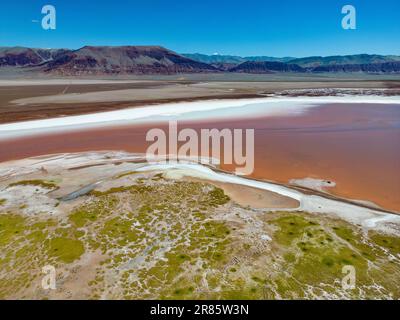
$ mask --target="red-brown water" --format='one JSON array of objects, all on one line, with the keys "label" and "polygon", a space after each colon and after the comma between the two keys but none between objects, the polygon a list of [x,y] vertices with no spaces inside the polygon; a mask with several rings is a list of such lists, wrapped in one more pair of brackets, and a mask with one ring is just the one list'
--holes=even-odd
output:
[{"label": "red-brown water", "polygon": [[[188,123],[178,123],[179,129],[190,127],[198,130],[204,128],[255,128],[255,170],[251,176],[286,183],[291,179],[310,177],[335,181],[336,187],[329,189],[330,192],[347,198],[371,201],[384,208],[400,212],[400,105],[376,104],[331,104],[309,109],[305,114],[276,117],[260,117],[253,119]],[[158,127],[165,128],[164,124],[149,126],[134,126],[112,127],[15,139],[11,141],[0,141],[0,161],[61,152],[74,152],[92,150],[124,150],[132,152],[145,152],[150,143],[144,140],[148,128]],[[224,169],[232,170],[233,166],[221,164]]]}]

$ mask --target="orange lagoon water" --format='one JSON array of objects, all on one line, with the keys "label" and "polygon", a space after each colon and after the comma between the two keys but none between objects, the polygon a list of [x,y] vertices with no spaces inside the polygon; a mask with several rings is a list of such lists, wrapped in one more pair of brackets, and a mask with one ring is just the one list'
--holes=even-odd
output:
[{"label": "orange lagoon water", "polygon": [[[286,183],[291,179],[309,177],[330,180],[336,182],[336,187],[328,189],[330,193],[352,199],[371,201],[386,209],[400,212],[400,105],[382,104],[340,103],[342,104],[326,104],[309,109],[304,114],[273,117],[258,117],[254,119],[207,121],[209,122],[187,122],[178,124],[179,129],[190,127],[195,129],[210,128],[255,128],[255,168],[252,177]],[[145,152],[150,143],[145,141],[145,135],[149,128],[159,127],[166,128],[166,124],[159,123],[149,126],[128,125],[70,132],[20,138],[0,142],[0,161],[9,160],[54,153],[94,150],[124,150],[132,152]],[[232,170],[233,166],[222,164],[223,169]]]}]

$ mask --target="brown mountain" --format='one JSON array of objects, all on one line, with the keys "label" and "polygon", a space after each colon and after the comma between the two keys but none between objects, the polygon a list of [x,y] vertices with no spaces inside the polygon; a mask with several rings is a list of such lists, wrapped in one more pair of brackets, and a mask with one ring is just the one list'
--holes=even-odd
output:
[{"label": "brown mountain", "polygon": [[34,66],[42,64],[57,58],[66,53],[70,50],[60,49],[42,49],[19,47],[0,47],[0,67],[5,66],[17,67],[21,67]]},{"label": "brown mountain", "polygon": [[98,47],[90,46],[86,46],[75,51],[71,51],[59,56],[45,65],[44,72],[67,75],[112,74],[165,74],[188,73],[213,72],[218,72],[218,69],[210,65],[192,60],[182,56],[170,50],[157,46],[126,46],[114,47],[102,46]]}]

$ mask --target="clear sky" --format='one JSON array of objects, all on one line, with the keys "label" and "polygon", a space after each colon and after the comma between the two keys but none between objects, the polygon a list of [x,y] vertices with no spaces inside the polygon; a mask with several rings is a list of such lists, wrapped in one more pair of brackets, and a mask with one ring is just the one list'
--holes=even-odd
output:
[{"label": "clear sky", "polygon": [[[77,48],[87,45],[161,45],[181,53],[193,53],[247,55],[292,56],[299,57],[313,55],[354,54],[359,53],[400,54],[400,0],[228,0],[108,0],[3,0],[0,6],[0,46],[24,46],[50,48]],[[57,11],[57,30],[42,30],[41,25],[41,7],[46,4],[53,4]],[[341,7],[347,4],[353,5],[357,12],[357,30],[344,30],[341,26]]]}]

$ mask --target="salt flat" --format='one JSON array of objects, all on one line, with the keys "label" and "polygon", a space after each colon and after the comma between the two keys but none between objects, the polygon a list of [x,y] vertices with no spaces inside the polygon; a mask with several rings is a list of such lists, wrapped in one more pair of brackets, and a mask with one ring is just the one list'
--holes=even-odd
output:
[{"label": "salt flat", "polygon": [[311,107],[326,103],[367,103],[390,104],[400,103],[400,97],[396,96],[385,97],[381,96],[345,96],[339,97],[332,96],[328,97],[276,97],[245,99],[215,100],[161,104],[162,105],[140,107],[85,115],[62,117],[5,124],[0,124],[0,139],[6,139],[41,133],[46,133],[79,129],[131,124],[146,124],[171,120],[184,120],[188,121],[214,119],[241,119],[245,117],[249,118],[259,116],[279,116],[293,114],[300,114]]}]

